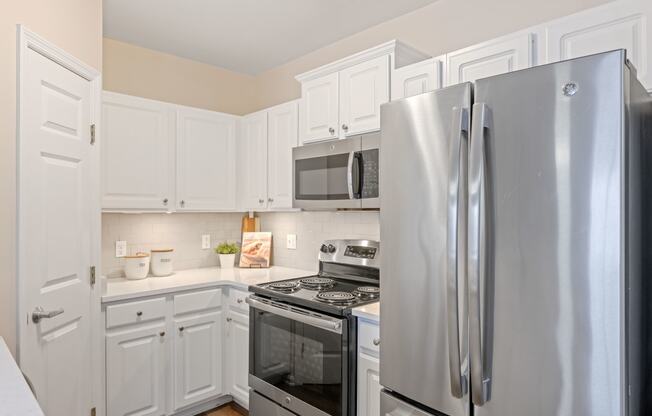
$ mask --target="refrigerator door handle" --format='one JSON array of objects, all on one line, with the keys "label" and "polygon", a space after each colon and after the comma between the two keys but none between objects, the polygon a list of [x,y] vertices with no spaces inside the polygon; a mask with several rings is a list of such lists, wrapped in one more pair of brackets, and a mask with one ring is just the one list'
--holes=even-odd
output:
[{"label": "refrigerator door handle", "polygon": [[481,309],[483,304],[482,299],[481,283],[485,276],[487,225],[486,210],[486,195],[487,189],[485,159],[485,134],[489,126],[489,109],[485,103],[475,103],[472,110],[473,114],[471,132],[468,192],[468,246],[467,257],[468,261],[469,311],[469,346],[471,362],[471,396],[473,403],[477,406],[481,406],[489,400],[490,394],[490,379],[487,375],[484,350],[483,333]]},{"label": "refrigerator door handle", "polygon": [[461,171],[466,168],[460,161],[463,156],[462,151],[462,142],[468,139],[468,108],[453,107],[452,127],[451,129],[452,135],[449,147],[449,172],[447,214],[447,261],[446,284],[447,321],[448,341],[449,365],[451,388],[451,392],[454,397],[460,398],[467,393],[466,377],[462,374],[460,352],[460,345],[458,288],[460,271],[458,267],[458,244],[459,232],[458,228],[460,212],[460,189],[463,185],[461,178]]}]

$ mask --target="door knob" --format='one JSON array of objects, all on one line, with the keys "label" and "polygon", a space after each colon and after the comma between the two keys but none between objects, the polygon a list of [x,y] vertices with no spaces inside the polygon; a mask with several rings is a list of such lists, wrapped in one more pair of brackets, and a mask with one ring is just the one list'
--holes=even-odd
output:
[{"label": "door knob", "polygon": [[64,309],[60,308],[56,310],[48,311],[46,312],[41,306],[35,308],[34,313],[33,311],[31,316],[33,323],[37,324],[43,319],[48,319],[64,313]]}]

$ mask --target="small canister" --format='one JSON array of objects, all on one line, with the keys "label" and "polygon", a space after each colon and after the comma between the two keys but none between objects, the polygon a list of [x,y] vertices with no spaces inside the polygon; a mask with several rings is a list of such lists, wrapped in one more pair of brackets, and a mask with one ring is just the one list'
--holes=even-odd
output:
[{"label": "small canister", "polygon": [[126,278],[131,280],[144,279],[148,275],[150,263],[150,255],[146,253],[139,252],[134,255],[124,257],[124,271]]},{"label": "small canister", "polygon": [[158,249],[156,250],[151,250],[151,271],[153,275],[158,277],[171,275],[173,272],[173,263],[172,258],[174,249]]}]

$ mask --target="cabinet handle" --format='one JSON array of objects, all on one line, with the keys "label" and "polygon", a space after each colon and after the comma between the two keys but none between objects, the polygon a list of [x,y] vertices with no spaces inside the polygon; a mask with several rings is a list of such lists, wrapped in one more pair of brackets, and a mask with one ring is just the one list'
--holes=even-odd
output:
[{"label": "cabinet handle", "polygon": [[183,200],[180,201],[180,206],[183,207],[185,206],[185,201]]},{"label": "cabinet handle", "polygon": [[159,332],[160,337],[164,337],[165,335],[165,331],[160,331],[162,332]]},{"label": "cabinet handle", "polygon": [[373,342],[373,345],[378,346],[379,346],[380,342],[380,338],[374,338],[372,342]]},{"label": "cabinet handle", "polygon": [[348,131],[348,126],[346,124],[342,124],[342,128],[345,132]]},{"label": "cabinet handle", "polygon": [[226,319],[227,322],[231,322],[232,320],[232,318],[228,317]]},{"label": "cabinet handle", "polygon": [[137,310],[136,315],[139,317],[143,315],[143,312],[142,311],[138,311]]},{"label": "cabinet handle", "polygon": [[273,198],[268,198],[268,200],[271,204],[274,200]]},{"label": "cabinet handle", "polygon": [[264,199],[259,199],[258,202],[262,204],[263,202],[264,204]]},{"label": "cabinet handle", "polygon": [[243,299],[239,298],[237,299],[237,303],[241,304],[242,302],[243,304]]},{"label": "cabinet handle", "polygon": [[182,332],[183,332],[185,328],[182,326],[180,328],[179,326],[179,331]]},{"label": "cabinet handle", "polygon": [[168,198],[164,198],[166,199],[163,199],[163,205],[167,205],[168,203]]},{"label": "cabinet handle", "polygon": [[332,136],[335,132],[335,129],[333,127],[329,127],[329,132]]}]

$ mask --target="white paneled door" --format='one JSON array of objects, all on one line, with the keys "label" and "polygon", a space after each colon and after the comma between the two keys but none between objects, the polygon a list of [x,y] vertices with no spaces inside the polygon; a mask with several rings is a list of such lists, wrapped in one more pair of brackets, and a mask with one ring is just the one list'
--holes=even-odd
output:
[{"label": "white paneled door", "polygon": [[[92,405],[92,347],[99,347],[92,341],[91,314],[91,267],[96,245],[93,239],[94,226],[99,216],[97,185],[96,154],[91,143],[91,112],[97,102],[92,82],[38,52],[48,46],[43,41],[23,31],[21,35],[20,66],[18,169],[18,214],[19,362],[22,370],[33,384],[37,399],[47,416],[88,416]],[[60,51],[53,55],[61,62],[69,59]]]},{"label": "white paneled door", "polygon": [[292,164],[292,148],[298,146],[298,131],[297,127],[298,107],[296,100],[272,108],[268,110],[268,172],[267,176],[268,186],[268,200],[270,208],[277,209],[292,208]]},{"label": "white paneled door", "polygon": [[263,111],[248,115],[242,118],[241,123],[241,130],[242,134],[238,144],[240,156],[239,160],[240,164],[239,169],[239,183],[242,188],[242,206],[247,210],[259,210],[267,208],[267,136],[268,132],[267,123],[267,111]]}]

